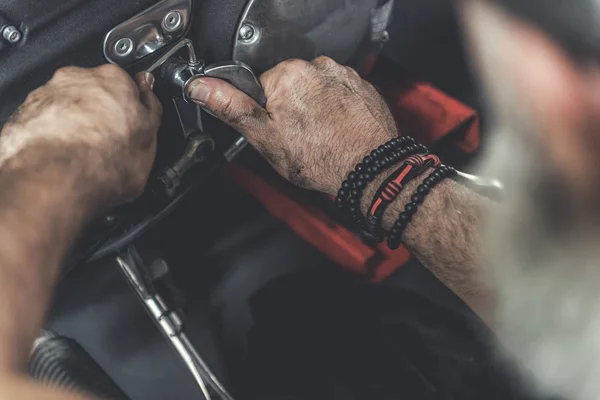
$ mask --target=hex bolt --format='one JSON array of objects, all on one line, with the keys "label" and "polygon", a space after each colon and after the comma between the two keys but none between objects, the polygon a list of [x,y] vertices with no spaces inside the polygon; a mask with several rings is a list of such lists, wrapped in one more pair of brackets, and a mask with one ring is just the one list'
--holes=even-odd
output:
[{"label": "hex bolt", "polygon": [[21,40],[22,36],[21,32],[15,27],[10,25],[5,27],[4,27],[2,31],[2,35],[5,40],[11,44],[15,44],[17,43]]},{"label": "hex bolt", "polygon": [[255,28],[251,25],[246,23],[241,26],[241,27],[239,31],[239,38],[240,40],[245,42],[249,42],[254,38],[255,34]]},{"label": "hex bolt", "polygon": [[124,57],[130,54],[133,50],[134,45],[132,40],[128,38],[121,38],[115,43],[114,50],[115,54],[120,57]]},{"label": "hex bolt", "polygon": [[164,17],[163,22],[164,27],[166,31],[171,32],[175,31],[181,27],[183,22],[183,18],[180,12],[176,11],[171,11],[173,12],[170,12]]}]

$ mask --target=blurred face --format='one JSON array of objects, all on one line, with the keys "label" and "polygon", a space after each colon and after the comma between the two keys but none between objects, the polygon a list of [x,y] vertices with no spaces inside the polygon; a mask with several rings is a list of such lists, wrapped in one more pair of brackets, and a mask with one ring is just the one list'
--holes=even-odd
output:
[{"label": "blurred face", "polygon": [[494,329],[504,349],[521,364],[525,376],[536,390],[574,400],[598,399],[600,395],[600,199],[599,159],[600,117],[598,74],[595,68],[575,65],[549,37],[527,22],[506,13],[485,0],[465,0],[462,4],[462,15],[474,64],[480,75],[493,117],[493,127],[480,168],[479,174],[501,178],[506,186],[506,197],[489,218],[487,227],[486,268],[498,295]]}]

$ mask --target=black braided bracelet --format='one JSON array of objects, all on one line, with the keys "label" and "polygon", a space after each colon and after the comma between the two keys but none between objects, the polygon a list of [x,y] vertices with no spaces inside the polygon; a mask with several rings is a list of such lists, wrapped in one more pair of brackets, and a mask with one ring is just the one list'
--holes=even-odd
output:
[{"label": "black braided bracelet", "polygon": [[[361,224],[364,218],[361,212],[360,203],[363,192],[367,185],[373,181],[378,174],[388,169],[399,162],[412,155],[420,153],[427,154],[427,148],[420,144],[412,144],[383,156],[376,160],[371,156],[365,158],[362,165],[367,165],[365,172],[358,174],[355,171],[349,175],[348,180],[343,183],[342,189],[338,195],[347,195],[347,200],[348,210],[353,222]],[[360,170],[361,163],[356,167]]]},{"label": "black braided bracelet", "polygon": [[423,182],[422,184],[418,186],[416,191],[413,195],[410,203],[406,204],[405,209],[399,216],[399,217],[390,231],[388,239],[388,247],[393,250],[399,248],[402,241],[402,236],[406,228],[418,210],[419,205],[421,205],[426,197],[432,189],[446,179],[456,176],[456,170],[450,166],[440,166],[433,171]]},{"label": "black braided bracelet", "polygon": [[364,221],[363,234],[365,238],[373,240],[377,243],[383,242],[386,233],[381,226],[385,211],[390,204],[393,203],[400,194],[404,186],[430,168],[434,168],[440,166],[440,161],[438,157],[429,153],[428,155],[414,155],[407,158],[399,169],[398,169],[387,178],[378,189],[368,210]]}]

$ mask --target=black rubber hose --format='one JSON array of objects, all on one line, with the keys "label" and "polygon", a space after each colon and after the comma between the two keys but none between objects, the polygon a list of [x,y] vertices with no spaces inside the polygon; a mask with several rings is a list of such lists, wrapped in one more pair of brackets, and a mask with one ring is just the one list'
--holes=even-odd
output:
[{"label": "black rubber hose", "polygon": [[32,377],[47,386],[88,393],[107,399],[124,400],[130,400],[127,396],[85,350],[81,345],[72,339],[60,336],[53,332],[47,330],[36,341],[29,362],[29,372]]}]

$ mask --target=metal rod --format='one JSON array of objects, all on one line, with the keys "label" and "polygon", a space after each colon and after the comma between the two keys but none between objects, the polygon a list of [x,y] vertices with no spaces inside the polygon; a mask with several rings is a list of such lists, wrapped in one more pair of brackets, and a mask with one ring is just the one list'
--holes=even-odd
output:
[{"label": "metal rod", "polygon": [[170,310],[162,298],[158,293],[152,293],[149,287],[148,288],[134,266],[121,257],[116,258],[122,272],[140,300],[161,331],[175,349],[180,357],[194,377],[206,400],[211,400],[211,397],[206,386],[207,382],[221,398],[225,400],[233,400],[233,398],[227,391],[205,363],[183,330],[183,325],[181,317],[174,311]]}]

